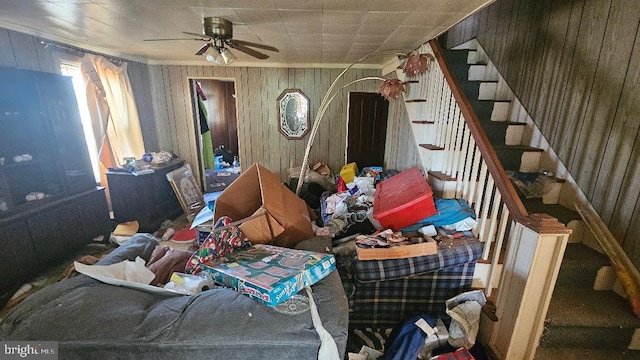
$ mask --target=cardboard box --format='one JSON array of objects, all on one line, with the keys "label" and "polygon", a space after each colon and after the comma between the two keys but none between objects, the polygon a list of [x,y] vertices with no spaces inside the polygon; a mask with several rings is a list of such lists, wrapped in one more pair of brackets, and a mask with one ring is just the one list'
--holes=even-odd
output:
[{"label": "cardboard box", "polygon": [[358,260],[375,260],[398,259],[438,254],[438,246],[436,240],[430,239],[422,243],[407,245],[400,245],[387,248],[366,248],[356,247],[356,251]]},{"label": "cardboard box", "polygon": [[228,254],[226,262],[215,264],[208,263],[202,264],[202,270],[210,275],[216,282],[232,288],[241,293],[249,296],[270,306],[275,306],[290,298],[305,287],[313,285],[331,273],[336,268],[336,261],[334,256],[330,254],[284,248],[276,246],[259,244],[246,249]]},{"label": "cardboard box", "polygon": [[327,176],[332,176],[332,173],[330,169],[327,164],[322,162],[317,162],[311,169],[322,175]]},{"label": "cardboard box", "polygon": [[272,244],[290,248],[314,235],[308,209],[306,203],[280,182],[279,176],[257,164],[253,164],[222,192],[215,202],[214,215],[214,224],[221,216],[228,216],[235,221],[240,220],[261,212],[265,213],[243,223],[240,228],[253,244]]}]

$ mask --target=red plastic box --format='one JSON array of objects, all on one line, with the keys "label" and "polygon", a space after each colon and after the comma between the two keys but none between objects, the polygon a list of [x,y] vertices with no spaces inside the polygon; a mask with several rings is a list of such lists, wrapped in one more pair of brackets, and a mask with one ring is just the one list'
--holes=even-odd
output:
[{"label": "red plastic box", "polygon": [[377,185],[374,201],[374,205],[373,218],[380,222],[383,227],[392,229],[396,231],[413,224],[436,213],[432,190],[421,172],[417,167],[413,167],[385,180]]}]

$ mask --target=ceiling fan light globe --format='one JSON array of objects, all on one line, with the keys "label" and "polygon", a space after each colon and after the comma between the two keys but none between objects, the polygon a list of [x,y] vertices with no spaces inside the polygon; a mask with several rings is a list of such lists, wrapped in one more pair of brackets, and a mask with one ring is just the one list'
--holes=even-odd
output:
[{"label": "ceiling fan light globe", "polygon": [[204,55],[205,59],[209,62],[213,62],[212,63],[216,62],[216,57],[213,55],[209,53],[208,53]]},{"label": "ceiling fan light globe", "polygon": [[220,48],[214,46],[207,50],[208,51],[204,54],[205,60],[216,65],[224,65],[225,63],[220,53]]},{"label": "ceiling fan light globe", "polygon": [[220,55],[225,65],[227,65],[231,63],[235,60],[235,56],[226,48],[224,48],[220,50]]}]

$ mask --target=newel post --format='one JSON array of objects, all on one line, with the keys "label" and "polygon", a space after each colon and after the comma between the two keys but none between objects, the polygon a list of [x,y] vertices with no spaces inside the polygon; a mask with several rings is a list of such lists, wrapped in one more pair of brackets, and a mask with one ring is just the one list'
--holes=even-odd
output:
[{"label": "newel post", "polygon": [[546,214],[532,214],[526,219],[530,220],[525,224],[513,221],[496,302],[496,311],[497,321],[493,325],[489,341],[490,351],[499,359],[518,360],[533,359],[541,337],[547,312],[569,236],[571,231],[556,219]]}]

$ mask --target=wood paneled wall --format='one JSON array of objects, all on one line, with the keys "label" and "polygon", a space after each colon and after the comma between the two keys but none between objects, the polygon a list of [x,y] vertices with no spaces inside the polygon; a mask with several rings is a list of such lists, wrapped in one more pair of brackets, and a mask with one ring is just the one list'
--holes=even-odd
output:
[{"label": "wood paneled wall", "polygon": [[5,29],[0,28],[0,66],[13,67],[24,69],[53,73],[60,73],[59,62],[58,64],[59,54],[55,52],[53,48],[45,48],[36,37]]},{"label": "wood paneled wall", "polygon": [[640,104],[638,92],[640,88],[640,1],[634,0],[500,0],[467,19],[448,32],[446,42],[449,47],[476,37],[526,108],[536,123],[589,199],[638,267],[640,267],[640,130]]},{"label": "wood paneled wall", "polygon": [[[299,140],[288,140],[278,131],[277,120],[276,100],[283,90],[289,88],[300,88],[310,99],[311,120],[314,120],[322,98],[332,82],[343,69],[297,68],[262,68],[203,66],[150,65],[150,73],[155,114],[155,123],[160,149],[173,151],[195,167],[198,158],[195,140],[195,131],[188,85],[188,78],[216,78],[234,80],[236,85],[239,150],[242,168],[246,168],[254,163],[259,163],[274,172],[280,174],[283,181],[288,180],[289,168],[300,167],[309,135]],[[356,83],[344,90],[342,95],[336,97],[325,114],[311,150],[310,164],[320,161],[327,163],[333,172],[338,172],[345,162],[347,106],[347,91],[376,92],[379,84],[376,80]],[[363,76],[379,75],[380,70],[370,69],[350,69],[338,85],[340,86]],[[396,151],[392,148],[386,151]],[[384,166],[396,165],[391,163]]]},{"label": "wood paneled wall", "polygon": [[422,163],[419,152],[419,148],[414,136],[410,119],[404,102],[391,100],[389,106],[389,120],[387,128],[387,134],[385,150],[385,163],[387,168],[401,171],[416,166],[422,169]]}]

